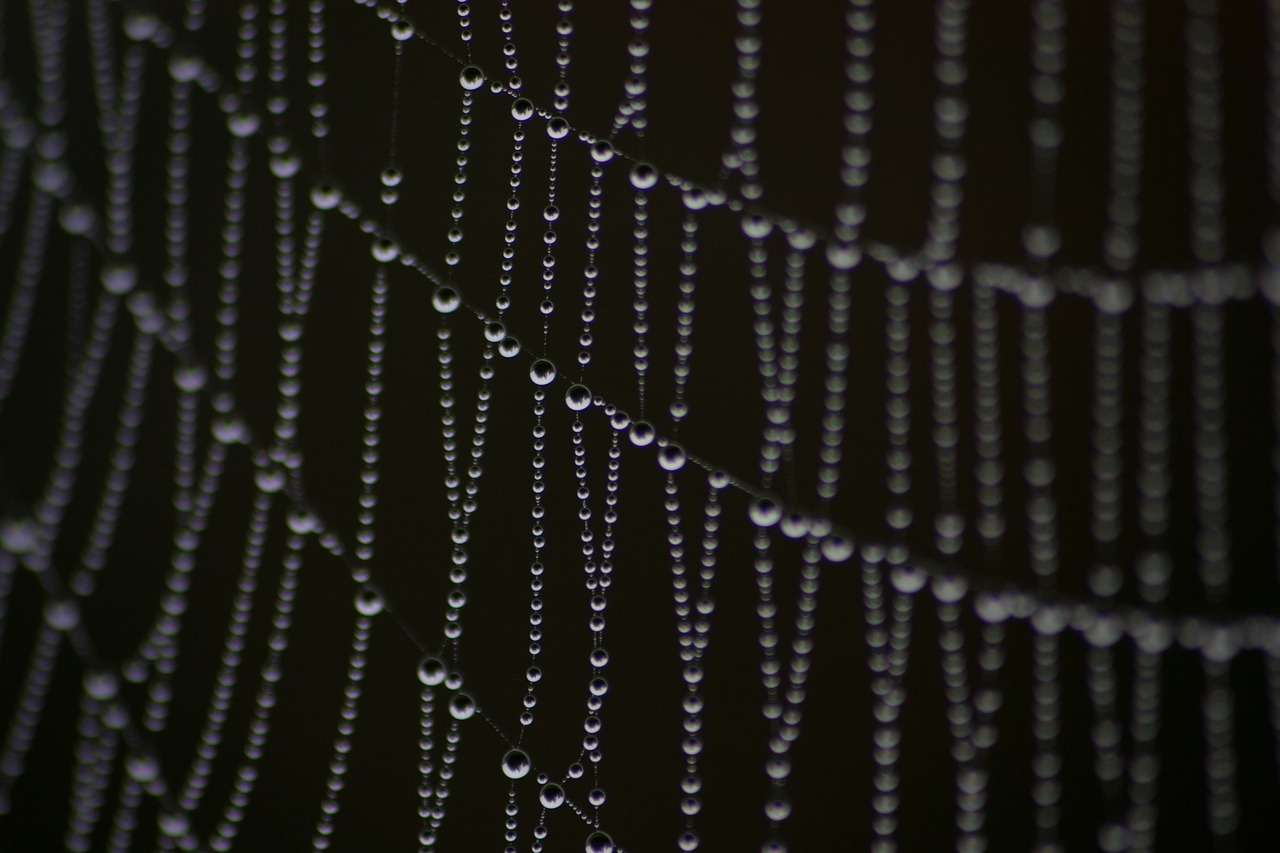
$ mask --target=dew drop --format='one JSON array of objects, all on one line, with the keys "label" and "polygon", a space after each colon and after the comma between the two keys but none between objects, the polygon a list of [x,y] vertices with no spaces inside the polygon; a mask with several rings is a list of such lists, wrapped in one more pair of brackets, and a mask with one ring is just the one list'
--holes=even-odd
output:
[{"label": "dew drop", "polygon": [[505,358],[512,358],[519,354],[521,347],[519,342],[515,337],[507,336],[500,341],[498,347],[499,353]]},{"label": "dew drop", "polygon": [[547,125],[547,132],[549,137],[557,140],[565,138],[569,133],[570,127],[567,121],[563,117],[557,116],[551,119]]},{"label": "dew drop", "polygon": [[686,455],[684,450],[679,445],[673,444],[668,444],[660,449],[658,456],[658,460],[660,467],[669,472],[674,472],[683,468],[686,462]]},{"label": "dew drop", "polygon": [[530,772],[531,764],[529,757],[522,749],[512,749],[505,754],[502,761],[502,770],[505,776],[513,780],[523,778]]},{"label": "dew drop", "polygon": [[383,599],[377,591],[367,586],[357,591],[354,601],[356,610],[363,616],[372,617],[381,613],[384,607]]},{"label": "dew drop", "polygon": [[119,690],[119,679],[114,673],[103,670],[97,670],[87,673],[84,679],[84,689],[87,695],[98,701],[107,701],[115,698]]},{"label": "dew drop", "polygon": [[573,411],[582,411],[590,407],[592,400],[592,396],[590,390],[585,386],[580,384],[576,384],[569,387],[566,393],[565,398],[566,406]]},{"label": "dew drop", "polygon": [[479,89],[484,83],[486,78],[484,72],[477,66],[472,65],[464,68],[460,71],[459,81],[462,88],[469,91],[473,91]]},{"label": "dew drop", "polygon": [[418,666],[417,674],[420,682],[425,686],[438,686],[444,682],[447,672],[446,666],[442,660],[433,656],[427,656],[422,659]]},{"label": "dew drop", "polygon": [[133,780],[145,784],[153,781],[158,778],[160,771],[159,763],[153,755],[135,755],[129,756],[126,762],[126,772]]},{"label": "dew drop", "polygon": [[555,380],[556,376],[556,370],[554,365],[550,360],[540,358],[533,362],[529,372],[530,377],[534,384],[541,386],[546,386]]},{"label": "dew drop", "polygon": [[186,392],[193,393],[201,390],[205,387],[207,380],[207,374],[203,367],[196,365],[178,365],[174,371],[174,381],[178,388]]},{"label": "dew drop", "polygon": [[656,432],[651,424],[647,421],[642,420],[638,420],[630,425],[629,436],[632,444],[638,447],[644,447],[652,444],[656,437]]},{"label": "dew drop", "polygon": [[644,162],[637,162],[632,168],[630,174],[630,180],[634,188],[638,190],[648,190],[655,186],[658,180],[658,172],[651,164]]},{"label": "dew drop", "polygon": [[495,321],[487,323],[485,327],[484,334],[486,340],[492,343],[497,343],[503,340],[506,335],[506,330],[503,324]]},{"label": "dew drop", "polygon": [[414,27],[409,21],[401,19],[392,24],[391,33],[395,40],[403,42],[413,37],[414,33]]},{"label": "dew drop", "polygon": [[770,527],[779,523],[782,516],[782,508],[770,497],[760,497],[753,500],[749,507],[749,516],[753,524],[762,527]]},{"label": "dew drop", "polygon": [[101,278],[104,289],[115,295],[122,295],[131,291],[136,285],[138,277],[137,268],[131,265],[116,264],[105,268],[102,272]]},{"label": "dew drop", "polygon": [[383,237],[374,240],[371,247],[371,251],[374,258],[381,263],[388,263],[394,261],[399,255],[399,248],[395,242],[387,238]]},{"label": "dew drop", "polygon": [[823,539],[821,543],[821,550],[825,558],[829,561],[835,563],[847,561],[851,558],[854,552],[854,543],[850,540],[836,534],[832,534]]},{"label": "dew drop", "polygon": [[590,150],[591,157],[596,163],[603,164],[612,160],[615,154],[614,150],[608,141],[600,140],[593,143]]},{"label": "dew drop", "polygon": [[584,847],[585,853],[614,853],[615,848],[611,837],[606,833],[599,831],[594,831],[587,837]]},{"label": "dew drop", "polygon": [[512,117],[518,121],[523,122],[529,120],[536,113],[532,102],[525,98],[518,98],[512,103],[511,110]]},{"label": "dew drop", "polygon": [[334,186],[330,184],[318,184],[312,188],[310,197],[313,206],[321,210],[331,210],[338,206],[341,201],[341,192]]},{"label": "dew drop", "polygon": [[449,708],[450,713],[453,718],[459,721],[465,721],[471,718],[476,713],[476,706],[474,700],[469,694],[460,692],[454,695],[450,701]]},{"label": "dew drop", "polygon": [[436,289],[432,298],[432,304],[434,309],[441,314],[447,314],[455,312],[461,306],[461,298],[457,291],[450,287],[443,286]]},{"label": "dew drop", "polygon": [[564,804],[566,797],[565,792],[561,785],[554,783],[548,783],[543,786],[539,794],[539,801],[544,808],[551,810],[557,809]]}]

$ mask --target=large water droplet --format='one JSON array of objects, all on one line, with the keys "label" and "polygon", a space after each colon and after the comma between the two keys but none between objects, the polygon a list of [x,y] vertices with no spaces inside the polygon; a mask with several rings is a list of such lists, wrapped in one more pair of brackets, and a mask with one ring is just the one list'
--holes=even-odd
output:
[{"label": "large water droplet", "polygon": [[749,507],[749,517],[754,524],[760,527],[770,527],[778,523],[782,516],[782,508],[772,499],[768,497],[760,497],[752,501]]},{"label": "large water droplet", "polygon": [[564,804],[566,797],[565,792],[561,785],[554,783],[548,783],[542,787],[539,796],[540,802],[544,808],[555,810]]},{"label": "large water droplet", "polygon": [[550,360],[540,358],[533,362],[529,374],[531,379],[536,385],[543,386],[547,385],[554,381],[556,377],[556,370],[554,365]]},{"label": "large water droplet", "polygon": [[686,460],[686,455],[683,449],[679,445],[673,444],[669,444],[659,450],[658,456],[658,460],[660,467],[669,472],[674,472],[679,470],[684,467]]},{"label": "large water droplet", "polygon": [[462,721],[470,719],[476,713],[476,706],[474,700],[469,694],[460,692],[454,695],[451,700],[449,706],[449,710],[452,717],[457,720]]},{"label": "large water droplet", "polygon": [[599,831],[594,831],[587,837],[584,847],[585,853],[614,853],[615,848],[611,837],[606,833]]},{"label": "large water droplet", "polygon": [[655,186],[658,180],[658,172],[651,164],[643,162],[638,162],[631,167],[630,178],[633,187],[639,190],[648,190]]},{"label": "large water droplet", "polygon": [[528,99],[522,98],[518,98],[512,103],[511,112],[512,117],[518,121],[524,122],[532,118],[535,113],[534,105]]},{"label": "large water droplet", "polygon": [[462,88],[469,91],[473,91],[479,89],[484,83],[486,78],[484,72],[477,66],[471,65],[462,69],[459,76],[459,81]]},{"label": "large water droplet", "polygon": [[419,681],[426,686],[437,686],[444,682],[447,672],[446,666],[442,660],[433,656],[426,656],[420,661],[417,672]]},{"label": "large water droplet", "polygon": [[656,437],[656,432],[653,427],[648,421],[640,420],[631,423],[629,434],[632,444],[638,447],[644,447],[652,444]]},{"label": "large water droplet", "polygon": [[531,769],[531,762],[528,755],[521,749],[512,749],[505,754],[502,761],[502,770],[505,776],[513,780],[525,777]]},{"label": "large water droplet", "polygon": [[590,390],[585,386],[580,384],[576,384],[571,386],[566,392],[565,398],[566,406],[573,411],[582,411],[588,408],[592,402],[592,396]]},{"label": "large water droplet", "polygon": [[461,303],[461,299],[457,291],[450,287],[446,286],[438,287],[432,297],[432,304],[435,310],[442,314],[447,314],[452,313],[460,307]]},{"label": "large water droplet", "polygon": [[354,602],[357,610],[360,614],[370,618],[382,612],[384,605],[381,595],[375,590],[367,586],[357,591]]}]

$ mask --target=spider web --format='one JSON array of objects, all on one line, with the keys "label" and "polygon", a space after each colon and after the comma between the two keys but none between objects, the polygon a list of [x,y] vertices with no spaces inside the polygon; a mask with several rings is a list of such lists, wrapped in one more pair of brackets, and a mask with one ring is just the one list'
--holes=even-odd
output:
[{"label": "spider web", "polygon": [[1273,846],[1280,697],[1276,556],[1280,242],[1270,228],[1280,188],[1280,6],[1034,1],[1014,16],[989,4],[730,4],[686,11],[653,4],[301,3],[145,5],[39,1],[2,6],[0,234],[6,279],[0,362],[4,512],[0,554],[3,831],[21,849],[683,849],[1154,849],[1171,845],[1223,850]]}]

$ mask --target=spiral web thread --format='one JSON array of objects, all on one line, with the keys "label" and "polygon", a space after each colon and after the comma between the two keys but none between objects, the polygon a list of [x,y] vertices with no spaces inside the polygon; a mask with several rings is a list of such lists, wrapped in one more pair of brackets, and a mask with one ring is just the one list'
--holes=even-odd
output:
[{"label": "spiral web thread", "polygon": [[[582,798],[564,793],[586,775],[599,783],[607,736],[608,655],[604,651],[614,528],[623,458],[661,469],[685,698],[684,851],[700,848],[703,656],[709,645],[724,491],[744,491],[750,500],[764,711],[770,732],[764,850],[786,850],[792,749],[800,735],[823,565],[860,573],[873,710],[873,801],[868,812],[873,850],[897,849],[900,715],[918,600],[932,595],[938,630],[956,801],[957,850],[981,850],[988,844],[987,783],[1008,624],[1031,625],[1035,850],[1061,850],[1060,654],[1064,635],[1087,640],[1086,688],[1103,803],[1097,843],[1108,852],[1155,847],[1162,665],[1175,646],[1198,655],[1202,671],[1208,829],[1219,849],[1232,849],[1240,818],[1231,662],[1247,652],[1264,658],[1273,727],[1280,733],[1280,631],[1275,616],[1230,614],[1232,566],[1227,516],[1224,312],[1236,300],[1268,305],[1280,330],[1280,239],[1268,237],[1263,265],[1230,261],[1225,254],[1221,41],[1214,0],[1187,0],[1184,45],[1187,72],[1193,270],[1139,270],[1145,6],[1139,0],[1112,0],[1109,45],[1112,86],[1104,263],[1099,269],[1064,266],[1055,216],[1067,10],[1059,0],[1033,0],[1030,134],[1033,174],[1024,262],[963,262],[956,256],[965,171],[968,0],[937,0],[934,131],[937,134],[926,242],[918,251],[863,237],[876,42],[875,4],[850,0],[841,195],[829,229],[769,212],[761,206],[755,81],[762,60],[759,0],[737,2],[733,88],[734,127],[715,189],[695,184],[626,153],[645,130],[650,0],[630,0],[630,77],[607,136],[571,125],[572,0],[560,0],[559,86],[550,107],[522,92],[514,11],[458,8],[458,31],[428,33],[409,4],[357,3],[378,17],[396,61],[390,147],[378,215],[329,183],[326,0],[306,2],[305,33],[284,0],[239,7],[237,66],[231,73],[197,49],[209,9],[192,0],[177,18],[98,0],[30,3],[35,102],[18,98],[19,85],[0,89],[0,233],[19,231],[0,338],[0,405],[9,398],[26,353],[42,344],[28,334],[42,288],[66,287],[87,321],[71,337],[56,453],[30,512],[8,512],[0,551],[0,595],[7,601],[19,567],[31,570],[47,600],[0,755],[0,804],[8,810],[39,726],[56,723],[45,699],[64,645],[85,663],[65,846],[129,850],[142,838],[137,817],[149,798],[158,802],[160,849],[231,849],[267,748],[276,683],[287,674],[288,633],[307,539],[313,539],[353,577],[356,613],[341,718],[313,839],[324,850],[334,838],[372,632],[383,623],[404,631],[426,654],[415,685],[421,707],[421,832],[417,844],[437,850],[450,781],[466,726],[485,719],[510,746],[506,842],[541,849],[556,809],[574,810],[588,851],[624,850],[628,830],[610,824],[603,785]],[[541,205],[544,189],[525,178],[545,165],[547,206],[569,203],[556,197],[557,162],[589,150],[594,177],[586,250],[593,265],[602,230],[600,177],[609,169],[629,169],[636,409],[630,414],[547,361],[548,342],[567,333],[563,316],[544,310],[541,343],[520,344],[505,329],[509,279],[501,281],[496,311],[481,307],[481,285],[452,271],[463,255],[468,162],[461,154],[448,247],[441,269],[391,227],[402,181],[396,164],[402,58],[432,50],[457,62],[465,144],[473,111],[511,107],[513,197]],[[471,517],[476,512],[493,372],[529,369],[538,427],[535,433],[531,669],[523,725],[536,725],[544,414],[563,399],[572,411],[583,569],[591,600],[592,651],[583,749],[562,771],[556,758],[523,751],[521,733],[464,688],[469,663],[460,655]],[[379,451],[387,302],[394,281],[419,280],[434,290],[450,524],[455,529],[444,640],[437,649],[421,642],[376,580]],[[361,489],[353,547],[307,500],[298,446],[301,349],[326,230],[357,228],[372,242]],[[677,441],[693,358],[694,296],[709,260],[699,250],[700,225],[713,216],[741,219],[765,423],[757,475],[733,477]],[[126,661],[104,660],[80,612],[97,590],[133,471],[159,350],[176,359],[173,503],[178,517],[165,592],[149,634]],[[165,731],[191,574],[232,454],[249,453],[257,484],[227,642],[196,757],[185,780],[165,779],[154,742]],[[1084,597],[1059,589],[1061,549],[1051,442],[1049,314],[1065,302],[1093,306],[1090,529],[1096,554]],[[866,276],[881,276],[885,301],[886,526],[896,532],[885,544],[847,528],[830,511],[842,484],[853,290]],[[269,156],[274,195],[281,346],[276,421],[268,439],[252,433],[235,397],[241,262],[250,157]],[[224,113],[229,131],[214,355],[203,358],[193,343],[188,278],[192,116],[203,109]],[[1172,336],[1176,315],[1190,314],[1196,556],[1207,614],[1174,615],[1166,606],[1172,561],[1164,543],[1170,527]],[[130,260],[143,84],[148,66],[162,63],[169,71],[164,284],[145,281]],[[649,293],[671,281],[648,269],[650,199],[681,194],[684,219],[670,429],[658,431],[645,413],[654,410]],[[119,328],[133,340],[92,533],[76,564],[53,559],[78,482],[90,408]],[[269,650],[231,796],[222,807],[204,805],[247,638],[246,627],[259,596],[274,608]],[[68,32],[86,30],[101,143],[105,152],[105,206],[94,210],[66,156]],[[802,309],[806,299],[826,300],[824,394],[817,483],[799,490],[793,467]],[[1033,580],[1019,585],[957,559],[967,537],[988,546],[1004,538],[1008,506],[1002,433],[1024,435],[1027,553]],[[551,296],[580,286],[582,382],[590,384],[595,267],[583,279],[556,268],[557,214],[545,213],[544,289]],[[1267,4],[1268,193],[1280,202],[1280,2]],[[501,13],[508,82],[472,71],[472,15]],[[929,385],[934,461],[922,469],[911,441],[913,375]],[[283,568],[274,590],[258,586],[273,506],[288,507]],[[905,543],[916,529],[911,497],[937,476],[933,552]],[[799,543],[796,618],[785,625],[775,600],[786,539]],[[1149,547],[1127,566],[1116,545],[1128,519],[1123,471],[1136,470],[1137,526]],[[927,377],[909,359],[911,294],[924,292],[929,311]],[[455,372],[480,370],[473,424],[450,393]],[[68,282],[45,271],[56,225],[69,235]],[[454,361],[455,338],[485,335],[482,364]],[[1128,719],[1119,698],[1117,648],[1132,646]],[[957,345],[957,299],[971,299],[971,351]],[[1021,352],[1019,384],[998,371],[999,343]],[[579,436],[607,425],[611,443],[603,465]],[[972,433],[960,424],[958,384],[972,382]],[[549,162],[524,158],[526,140],[546,132]],[[1138,312],[1140,351],[1126,354],[1125,318]],[[1020,316],[1014,332],[997,317],[997,301],[1013,300]],[[306,104],[287,50],[307,55]],[[692,473],[706,472],[705,502],[687,505]],[[306,111],[312,139],[291,138],[286,121]],[[1011,424],[1001,397],[1021,400],[1023,421]],[[124,683],[144,685],[142,707],[123,699]],[[1136,420],[1137,452],[1127,459],[1123,432]],[[509,256],[524,249],[511,210]],[[608,472],[602,498],[587,464]],[[516,788],[538,779],[536,804]],[[1121,602],[1120,587],[1137,585],[1138,601]],[[1136,395],[1122,387],[1139,361]],[[212,419],[212,441],[197,433],[202,418]],[[1280,384],[1280,331],[1271,332]]]}]

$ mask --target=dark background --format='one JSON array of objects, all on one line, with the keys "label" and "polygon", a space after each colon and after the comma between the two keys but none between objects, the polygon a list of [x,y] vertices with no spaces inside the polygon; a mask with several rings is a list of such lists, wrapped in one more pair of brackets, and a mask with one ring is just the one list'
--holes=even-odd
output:
[{"label": "dark background", "polygon": [[[411,269],[391,266],[375,579],[417,643],[383,615],[377,621],[334,849],[409,850],[417,843],[417,659],[439,645],[451,545],[441,478],[432,285]],[[627,851],[670,849],[681,829],[680,680],[660,473],[650,454],[625,443],[609,618],[602,824]],[[505,733],[515,733],[527,663],[531,397],[526,356],[498,363],[474,532],[459,666],[480,705]],[[296,850],[309,846],[330,760],[353,617],[347,567],[310,540],[261,778],[238,840],[242,850]],[[785,833],[792,850],[861,849],[870,841],[870,702],[859,569],[852,563],[824,568],[813,657]],[[766,836],[766,744],[746,496],[726,491],[704,716],[702,850],[754,850]],[[844,55],[843,3],[764,3],[759,155],[768,210],[823,228],[838,198]],[[369,237],[335,213],[328,216],[315,298],[304,341],[301,431],[306,499],[348,544],[354,542],[370,281]],[[1027,4],[983,0],[971,10],[962,260],[1022,263],[1021,232],[1031,206]],[[678,434],[690,451],[753,483],[762,413],[738,217],[722,209],[703,215],[689,418]],[[657,3],[652,13],[648,134],[619,136],[619,149],[700,184],[714,185],[731,124],[733,3]],[[290,131],[304,160],[299,198],[313,180],[333,180],[374,217],[391,134],[393,43],[373,10],[335,1],[328,12],[330,146],[323,161],[306,131],[305,3],[290,10]],[[909,250],[923,241],[934,140],[933,16],[927,4],[882,2],[877,9],[874,123],[866,237]],[[1280,602],[1275,577],[1269,313],[1259,298],[1225,307],[1233,612],[1274,612]],[[553,385],[547,421],[547,588],[538,718],[523,740],[539,769],[558,777],[579,751],[590,645],[572,484],[570,414],[558,403],[564,384]],[[128,658],[154,617],[172,547],[173,356],[158,348],[132,484],[100,591],[82,606],[103,660]],[[217,667],[253,493],[251,452],[235,447],[199,554],[169,727],[153,743],[171,783],[186,775]],[[55,448],[70,332],[86,309],[67,296],[72,238],[54,229],[20,377],[0,416],[6,514],[20,517],[40,497]],[[391,228],[404,246],[441,271],[457,137],[458,63],[420,38],[407,43],[400,71],[397,164],[405,176]],[[1107,171],[1109,16],[1105,3],[1068,3],[1065,132],[1054,211],[1064,234],[1061,263],[1100,267]],[[1190,268],[1183,13],[1176,2],[1148,2],[1141,268]],[[1227,260],[1255,265],[1270,210],[1264,188],[1265,22],[1262,2],[1222,3]],[[1060,296],[1050,311],[1062,592],[1081,596],[1094,554],[1087,523],[1093,307],[1082,297]],[[861,539],[885,542],[884,272],[867,262],[854,274],[853,349],[842,487],[830,516]],[[919,596],[903,717],[901,850],[935,850],[953,846],[954,789],[931,599]],[[236,398],[262,446],[271,438],[278,350],[271,177],[264,131],[252,140]],[[1208,850],[1199,658],[1175,647],[1165,657],[1158,848]],[[34,747],[0,830],[4,850],[59,850],[65,823],[81,663],[63,651]],[[453,280],[472,307],[490,311],[497,283],[512,124],[507,96],[476,92],[463,256]],[[625,160],[607,167],[594,359],[585,380],[597,395],[638,414],[631,360],[630,197]],[[1028,850],[1032,840],[1029,627],[1010,622],[999,742],[990,756],[990,850]],[[215,98],[196,95],[191,214],[194,356],[211,363],[228,130]],[[1277,780],[1260,653],[1234,661],[1242,850],[1275,849]],[[569,118],[577,130],[606,133],[626,75],[626,4],[581,2],[574,13]],[[502,845],[505,741],[478,716],[465,725],[440,850],[495,849]],[[162,293],[167,75],[164,53],[150,48],[136,161],[134,257],[144,287]],[[955,562],[981,576],[1030,581],[1022,507],[1017,300],[1001,295],[1001,376],[1005,405],[1008,535],[999,551],[985,551],[972,533]],[[1063,634],[1063,838],[1068,850],[1092,848],[1104,807],[1093,771],[1082,639]],[[668,434],[679,237],[680,195],[665,185],[652,193],[649,417]],[[589,166],[584,145],[561,145],[558,271],[548,353],[565,374],[575,358]],[[1174,313],[1174,502],[1172,610],[1204,611],[1195,571],[1188,315]],[[95,401],[78,487],[54,553],[61,576],[75,568],[101,488],[133,329],[122,321]],[[285,502],[277,500],[244,665],[218,769],[195,827],[203,838],[219,815],[247,727],[283,545]],[[547,140],[536,120],[529,124],[509,330],[522,341],[537,341]],[[81,6],[73,6],[67,50],[70,157],[79,195],[101,210],[104,173]],[[934,510],[925,283],[912,284],[914,527],[904,541],[929,555]],[[809,277],[798,406],[797,503],[814,507],[825,319],[825,280]],[[26,571],[15,578],[0,663],[0,724],[10,718],[40,614],[42,592]],[[551,3],[518,3],[514,12],[524,95],[550,106],[558,14]],[[5,4],[3,71],[18,101],[35,103],[27,6]],[[465,449],[484,339],[465,311],[453,318],[461,442]],[[969,296],[957,290],[962,436],[961,509],[973,512]],[[234,63],[236,8],[213,3],[207,26],[187,41],[227,78]],[[474,61],[494,75],[502,67],[496,8],[475,3]],[[1137,309],[1125,316],[1126,456],[1136,449]],[[778,538],[778,588],[786,647],[799,567],[798,546]],[[420,34],[457,50],[454,7],[409,5]],[[679,474],[686,541],[696,547],[706,484],[692,465]],[[603,497],[607,420],[598,409],[584,414],[593,494]],[[579,850],[586,826],[566,808],[549,816],[547,851]],[[1126,469],[1125,564],[1138,552],[1132,463]],[[4,284],[11,286],[22,230],[14,225],[0,243]],[[520,781],[521,847],[529,845],[537,785]],[[1129,646],[1118,646],[1121,721],[1128,720]],[[148,847],[155,803],[146,803],[136,846]],[[124,702],[138,714],[143,688],[128,684]],[[180,9],[159,3],[157,13],[180,29]],[[24,212],[32,189],[26,177],[13,208]],[[567,786],[583,802],[586,781]]]}]

